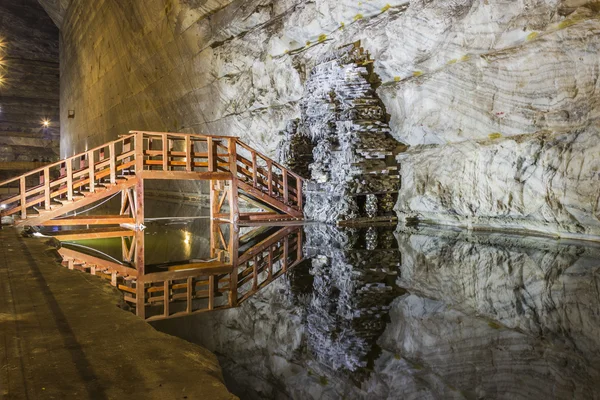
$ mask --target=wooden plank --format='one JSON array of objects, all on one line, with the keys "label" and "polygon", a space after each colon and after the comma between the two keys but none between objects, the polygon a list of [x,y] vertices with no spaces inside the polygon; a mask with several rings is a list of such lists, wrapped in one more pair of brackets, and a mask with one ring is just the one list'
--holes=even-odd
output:
[{"label": "wooden plank", "polygon": [[94,228],[96,229],[72,230],[54,232],[51,236],[56,238],[61,241],[85,240],[124,237],[129,237],[134,236],[134,232],[128,229],[102,228]]},{"label": "wooden plank", "polygon": [[284,203],[287,204],[289,203],[289,191],[288,178],[287,171],[288,170],[284,169],[282,171],[283,178],[282,176],[283,182],[283,189]]},{"label": "wooden plank", "polygon": [[40,223],[41,226],[65,226],[88,225],[110,225],[131,224],[135,224],[135,219],[127,215],[104,215],[94,216],[80,215],[67,218],[50,220]]},{"label": "wooden plank", "polygon": [[188,277],[205,276],[215,274],[230,274],[234,266],[230,265],[225,265],[210,267],[199,266],[193,263],[186,266],[186,268],[180,270],[160,272],[147,274],[143,276],[143,281],[146,283],[162,282],[167,279],[170,280],[187,279]]},{"label": "wooden plank", "polygon": [[185,141],[185,156],[186,168],[186,172],[191,172],[192,170],[192,142],[189,136],[186,136]]},{"label": "wooden plank", "polygon": [[216,147],[211,137],[207,138],[207,151],[208,163],[207,167],[209,172],[216,172],[216,159],[215,155],[216,151]]},{"label": "wooden plank", "polygon": [[72,159],[68,159],[66,162],[67,184],[67,200],[72,201],[73,201],[73,176]]},{"label": "wooden plank", "polygon": [[256,157],[256,152],[254,151],[252,151],[252,173],[253,185],[256,189],[258,182],[257,164]]},{"label": "wooden plank", "polygon": [[170,293],[169,282],[167,279],[164,283],[164,290],[163,288],[164,294],[164,317],[168,317],[170,313],[169,311],[170,299]]},{"label": "wooden plank", "polygon": [[230,166],[230,170],[232,179],[230,185],[229,197],[230,215],[230,223],[237,224],[239,217],[238,189],[237,182],[237,154],[236,139],[229,139]]},{"label": "wooden plank", "polygon": [[89,191],[92,193],[96,192],[95,191],[95,169],[94,152],[89,150],[88,155],[88,171],[89,187]]},{"label": "wooden plank", "polygon": [[50,210],[51,206],[50,189],[50,175],[49,168],[45,168],[44,171],[44,195],[45,199],[44,200],[45,208],[46,210]]},{"label": "wooden plank", "polygon": [[286,236],[284,240],[283,260],[283,265],[282,269],[285,271],[287,271],[288,267],[289,249],[289,236]]},{"label": "wooden plank", "polygon": [[26,198],[26,181],[24,175],[20,180],[20,200],[21,212],[21,216],[22,220],[27,218],[26,203],[27,205]]},{"label": "wooden plank", "polygon": [[193,288],[193,279],[192,277],[188,277],[186,281],[187,289],[186,295],[187,297],[187,302],[186,311],[187,313],[191,313],[193,308],[193,301],[192,299],[194,286]]},{"label": "wooden plank", "polygon": [[231,180],[232,178],[230,172],[196,172],[174,171],[169,171],[165,172],[161,171],[144,171],[140,174],[142,179],[151,179],[162,180],[166,179],[181,180]]},{"label": "wooden plank", "polygon": [[238,187],[242,190],[273,207],[294,217],[303,218],[303,213],[285,204],[280,201],[261,192],[249,185],[243,182],[238,180],[237,183]]},{"label": "wooden plank", "polygon": [[117,183],[116,182],[116,171],[117,173],[116,166],[115,144],[116,143],[112,142],[108,145],[109,149],[109,153],[110,177],[110,182],[113,184]]},{"label": "wooden plank", "polygon": [[213,275],[209,276],[209,291],[208,306],[209,310],[213,310],[214,308],[214,304],[215,284],[215,277],[216,276]]},{"label": "wooden plank", "polygon": [[113,270],[117,272],[123,276],[130,276],[137,277],[138,273],[136,269],[121,265],[117,263],[99,258],[70,249],[63,247],[57,250],[61,256],[71,261],[75,259],[79,260],[91,265],[99,265],[107,269]]},{"label": "wooden plank", "polygon": [[168,171],[168,164],[169,160],[168,153],[168,146],[167,135],[168,134],[164,133],[161,135],[162,147],[162,170],[164,171]]}]

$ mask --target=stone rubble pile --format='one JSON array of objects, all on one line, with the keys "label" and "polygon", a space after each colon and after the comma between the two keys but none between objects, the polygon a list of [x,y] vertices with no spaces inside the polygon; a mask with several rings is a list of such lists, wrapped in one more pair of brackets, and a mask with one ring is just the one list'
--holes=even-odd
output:
[{"label": "stone rubble pile", "polygon": [[[393,208],[400,185],[400,180],[395,156],[407,148],[391,136],[384,106],[374,90],[378,79],[372,69],[372,61],[367,53],[355,43],[324,56],[314,68],[306,84],[305,95],[301,102],[301,119],[294,130],[290,125],[284,134],[280,161],[300,173],[306,173],[305,162],[312,158],[309,166],[311,180],[307,182],[305,190],[306,198],[305,212],[308,218],[324,222],[333,223],[346,220],[393,215]],[[307,138],[312,145],[312,157],[307,156]]]}]

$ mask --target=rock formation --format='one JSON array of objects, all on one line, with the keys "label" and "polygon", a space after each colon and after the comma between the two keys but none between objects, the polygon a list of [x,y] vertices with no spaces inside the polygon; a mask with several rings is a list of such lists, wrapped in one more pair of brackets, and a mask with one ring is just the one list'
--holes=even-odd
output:
[{"label": "rock formation", "polygon": [[[273,157],[287,122],[302,117],[304,103],[315,94],[305,88],[323,58],[348,43],[358,42],[373,56],[372,68],[382,84],[375,90],[389,116],[390,135],[412,148],[401,160],[403,183],[396,209],[400,216],[463,226],[502,226],[555,233],[598,235],[598,194],[590,188],[599,186],[593,165],[597,148],[577,143],[593,143],[597,135],[600,27],[597,2],[590,0],[519,0],[508,3],[469,0],[451,1],[441,0],[303,1],[297,0],[141,1],[97,2],[92,5],[65,0],[40,0],[62,26],[62,107],[77,111],[74,120],[63,116],[63,155],[105,142],[133,128],[235,135]],[[557,165],[546,143],[575,144],[574,153],[564,152],[563,164]],[[363,202],[349,203],[340,212],[345,215],[362,214]],[[314,171],[320,177],[330,176],[325,164]],[[329,149],[324,141],[316,153],[327,156]],[[326,217],[317,209],[309,212],[325,221]],[[369,210],[365,215],[376,215],[371,197]],[[527,179],[534,168],[533,181]]]},{"label": "rock formation", "polygon": [[343,220],[390,215],[400,183],[394,156],[405,148],[390,136],[384,107],[374,91],[377,78],[372,71],[372,59],[357,44],[344,47],[322,57],[311,72],[306,84],[305,95],[300,103],[302,114],[295,133],[287,134],[280,148],[285,149],[283,162],[292,168],[298,162],[294,160],[300,155],[302,161],[308,157],[302,154],[303,148],[308,150],[307,141],[312,144],[312,161],[309,165],[311,181],[307,182],[305,212],[308,218],[324,222],[338,222]]}]

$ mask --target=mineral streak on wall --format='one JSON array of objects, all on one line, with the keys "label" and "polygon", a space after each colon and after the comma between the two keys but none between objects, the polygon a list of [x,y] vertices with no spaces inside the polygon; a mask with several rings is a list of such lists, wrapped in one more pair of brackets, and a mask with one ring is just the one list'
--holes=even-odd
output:
[{"label": "mineral streak on wall", "polygon": [[[273,157],[286,122],[300,117],[307,76],[322,56],[357,40],[372,55],[374,71],[382,81],[376,92],[386,108],[392,135],[412,148],[401,160],[402,185],[395,211],[401,216],[462,225],[503,225],[554,233],[600,235],[599,207],[600,176],[593,160],[598,158],[598,120],[600,23],[598,1],[574,0],[458,1],[356,0],[318,1],[282,0],[106,0],[93,2],[41,0],[62,24],[62,156],[102,143],[130,129],[172,130],[241,136],[253,146]],[[67,119],[67,109],[75,110],[74,119]],[[492,156],[509,148],[502,159]]]},{"label": "mineral streak on wall", "polygon": [[[59,31],[36,0],[1,0],[0,5],[0,74],[3,78],[0,84],[0,162],[52,161],[58,159],[59,147]],[[5,163],[3,170],[10,167]],[[48,127],[43,124],[46,119]]]}]

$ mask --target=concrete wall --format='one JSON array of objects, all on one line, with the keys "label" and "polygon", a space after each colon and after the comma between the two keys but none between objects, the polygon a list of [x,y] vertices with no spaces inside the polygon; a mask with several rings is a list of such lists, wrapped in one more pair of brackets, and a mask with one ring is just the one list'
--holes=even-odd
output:
[{"label": "concrete wall", "polygon": [[[5,45],[0,51],[5,64],[0,67],[0,74],[5,77],[5,82],[0,85],[0,162],[56,160],[58,156],[60,123],[59,118],[59,31],[40,5],[34,0],[3,0],[0,4],[0,39]],[[51,123],[47,129],[42,126],[43,119],[48,119]]]}]

